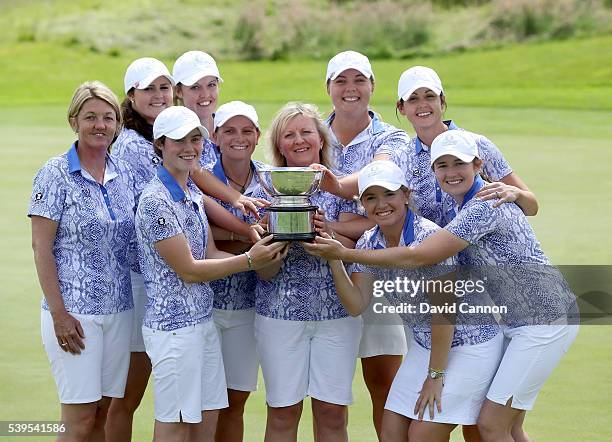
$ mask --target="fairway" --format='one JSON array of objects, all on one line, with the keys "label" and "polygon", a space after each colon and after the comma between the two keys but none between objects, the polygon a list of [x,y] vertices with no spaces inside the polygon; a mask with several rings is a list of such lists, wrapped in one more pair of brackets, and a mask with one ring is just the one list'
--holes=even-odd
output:
[{"label": "fairway", "polygon": [[[488,136],[501,150],[512,166],[539,198],[539,215],[530,218],[543,248],[554,264],[591,265],[612,265],[612,176],[610,170],[612,159],[612,35],[589,39],[536,44],[423,59],[372,61],[377,80],[372,106],[386,121],[413,134],[408,122],[396,118],[394,103],[396,82],[402,70],[417,63],[432,66],[440,72],[449,102],[446,115],[460,127]],[[59,416],[57,393],[40,337],[40,301],[42,296],[35,272],[30,243],[30,224],[26,216],[34,174],[48,158],[65,152],[75,138],[66,121],[66,107],[75,88],[85,80],[100,79],[119,92],[122,78],[131,54],[116,58],[38,42],[29,44],[19,43],[0,47],[0,59],[13,62],[0,64],[0,79],[4,80],[0,96],[0,229],[3,244],[0,256],[1,287],[0,420],[56,420]],[[541,392],[534,411],[528,414],[525,427],[534,441],[567,442],[582,441],[603,442],[612,440],[612,371],[612,326],[582,326],[577,340]],[[276,111],[288,100],[302,100],[317,103],[324,114],[331,109],[322,79],[326,63],[319,61],[284,62],[219,62],[224,80],[219,103],[241,98],[257,108],[264,132]],[[355,404],[349,408],[349,432],[351,442],[374,442],[369,399],[359,368],[354,381]],[[260,377],[259,391],[248,400],[245,418],[246,442],[263,440],[266,413],[264,388]],[[151,440],[153,425],[153,395],[150,387],[135,417],[134,441]],[[310,403],[306,401],[300,427],[300,441],[312,440]],[[265,161],[266,138],[262,136],[255,157]],[[454,431],[452,441],[462,440],[459,430]]]}]

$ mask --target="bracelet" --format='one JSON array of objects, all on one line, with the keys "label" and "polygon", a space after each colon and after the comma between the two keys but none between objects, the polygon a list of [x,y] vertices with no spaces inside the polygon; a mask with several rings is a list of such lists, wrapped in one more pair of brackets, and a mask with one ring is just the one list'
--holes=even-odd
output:
[{"label": "bracelet", "polygon": [[430,367],[428,371],[428,374],[429,378],[433,379],[444,378],[445,374],[445,372],[444,370],[440,370],[434,369]]},{"label": "bracelet", "polygon": [[248,251],[245,251],[243,254],[246,256],[248,264],[248,270],[252,270],[253,268],[252,263],[252,259]]}]

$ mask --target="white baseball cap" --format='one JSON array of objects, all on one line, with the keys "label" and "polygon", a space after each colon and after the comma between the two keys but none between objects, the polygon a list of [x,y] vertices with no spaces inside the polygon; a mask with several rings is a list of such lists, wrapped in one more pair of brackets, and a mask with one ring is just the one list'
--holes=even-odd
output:
[{"label": "white baseball cap", "polygon": [[158,139],[164,136],[176,140],[183,138],[193,130],[197,128],[205,139],[209,138],[209,134],[206,128],[201,125],[199,117],[191,110],[183,106],[172,106],[163,110],[156,118],[153,125],[153,135],[154,139]]},{"label": "white baseball cap", "polygon": [[237,116],[244,116],[247,118],[259,129],[258,116],[254,107],[241,101],[232,101],[219,106],[214,115],[214,130],[223,125],[231,118]]},{"label": "white baseball cap", "polygon": [[355,51],[343,51],[332,57],[328,63],[326,77],[326,81],[330,80],[334,80],[343,72],[349,69],[354,69],[358,71],[368,78],[374,79],[374,75],[372,69],[369,59],[364,55]]},{"label": "white baseball cap", "polygon": [[431,146],[431,158],[430,162],[432,166],[437,159],[445,155],[451,155],[466,163],[470,162],[475,158],[479,158],[479,154],[477,144],[473,133],[462,130],[447,130],[434,139]]},{"label": "white baseball cap", "polygon": [[173,76],[177,84],[183,84],[189,87],[205,76],[215,76],[220,82],[224,82],[220,76],[218,67],[213,57],[206,53],[201,51],[188,51],[181,55],[175,62],[173,68]]},{"label": "white baseball cap", "polygon": [[438,95],[444,92],[441,81],[436,72],[431,68],[420,66],[415,66],[404,71],[400,77],[398,84],[398,98],[400,99],[407,100],[414,91],[422,87],[428,88]]},{"label": "white baseball cap", "polygon": [[124,78],[124,88],[126,95],[131,88],[142,89],[147,87],[158,77],[163,76],[167,78],[174,87],[175,83],[173,78],[170,74],[166,66],[160,61],[154,58],[144,57],[133,61],[127,68]]},{"label": "white baseball cap", "polygon": [[358,179],[359,199],[369,187],[376,186],[380,186],[391,191],[396,191],[402,186],[408,187],[406,180],[405,175],[397,165],[391,161],[385,160],[377,160],[368,164],[359,172]]}]

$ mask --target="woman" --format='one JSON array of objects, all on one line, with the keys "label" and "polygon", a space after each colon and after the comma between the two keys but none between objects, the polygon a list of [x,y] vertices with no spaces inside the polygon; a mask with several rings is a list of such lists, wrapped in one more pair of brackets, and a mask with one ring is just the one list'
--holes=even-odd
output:
[{"label": "woman", "polygon": [[163,159],[163,165],[158,167],[156,175],[143,190],[136,215],[138,243],[148,300],[143,323],[143,333],[146,350],[152,362],[155,390],[155,441],[184,440],[188,435],[194,440],[214,440],[218,410],[227,406],[227,400],[224,371],[218,337],[212,318],[213,293],[209,284],[205,282],[277,262],[283,258],[283,243],[271,243],[269,237],[255,244],[251,250],[236,256],[217,250],[213,240],[209,240],[209,227],[202,203],[202,194],[189,177],[190,172],[199,162],[204,138],[208,133],[195,113],[182,106],[173,106],[161,112],[154,122],[153,129],[156,153]]},{"label": "woman", "polygon": [[[257,279],[255,272],[242,272],[209,283],[214,293],[214,319],[220,338],[226,379],[229,407],[220,411],[217,429],[217,441],[243,441],[244,433],[244,407],[251,391],[255,391],[257,387],[259,365],[254,335],[255,301],[255,290]],[[253,107],[240,101],[234,101],[222,105],[215,114],[213,139],[220,152],[219,158],[211,168],[217,178],[244,195],[255,196],[264,194],[255,170],[262,165],[251,159],[259,139],[260,131],[257,113]],[[240,253],[249,249],[250,243],[238,240],[233,233],[213,227],[214,237],[224,243],[224,250]],[[223,206],[246,223],[252,224],[257,221],[254,216],[243,213],[218,200]]]},{"label": "woman", "polygon": [[[124,79],[124,88],[126,96],[122,104],[122,110],[125,120],[125,126],[113,147],[112,156],[130,164],[136,175],[137,199],[146,184],[154,177],[156,169],[161,162],[161,158],[153,150],[153,122],[162,110],[172,105],[174,80],[165,65],[159,60],[152,58],[141,58],[132,62],[127,68]],[[134,324],[132,336],[130,369],[124,398],[113,400],[109,411],[107,432],[113,441],[130,441],[133,416],[144,394],[151,371],[150,361],[145,352],[141,329],[145,300],[143,280],[137,265],[132,274],[132,284],[134,304]],[[234,206],[242,208],[247,206],[256,211],[251,201],[219,182],[209,171],[204,172],[206,184],[202,189],[228,201],[233,201]],[[239,229],[244,234],[248,234],[248,225],[242,223],[211,199],[207,199],[207,215],[217,223],[228,228]]]},{"label": "woman", "polygon": [[432,235],[416,248],[394,248],[382,250],[348,250],[333,240],[317,238],[318,245],[314,246],[312,252],[329,258],[374,265],[389,265],[405,267],[429,265],[459,253],[459,263],[467,266],[491,288],[488,292],[496,306],[506,306],[507,312],[501,312],[504,336],[510,340],[487,395],[478,420],[478,428],[485,441],[528,440],[522,426],[526,411],[531,409],[542,386],[578,334],[576,325],[567,325],[575,307],[575,299],[561,275],[554,269],[542,251],[533,231],[521,209],[515,204],[499,204],[499,200],[475,198],[476,193],[485,186],[479,175],[482,165],[475,136],[464,131],[445,131],[432,142],[431,164],[441,189],[453,197],[456,216],[446,227]]},{"label": "woman", "polygon": [[[396,104],[398,111],[407,118],[416,132],[416,136],[405,149],[395,150],[393,159],[406,173],[406,177],[413,192],[415,208],[422,215],[443,227],[454,217],[453,200],[449,195],[444,193],[431,172],[430,161],[430,147],[434,139],[445,131],[459,129],[452,120],[442,120],[447,104],[440,79],[435,71],[427,67],[415,66],[402,73],[398,85],[398,100]],[[486,200],[497,199],[495,207],[505,202],[516,202],[526,215],[536,215],[538,208],[536,197],[506,161],[499,149],[486,137],[478,135],[476,141],[481,158],[484,162],[483,172],[493,181],[482,188],[478,196]]]},{"label": "woman", "polygon": [[82,83],[75,92],[68,110],[68,121],[78,138],[67,153],[49,160],[36,175],[28,214],[31,218],[34,259],[44,297],[41,316],[42,337],[58,390],[61,407],[61,421],[66,425],[66,433],[59,435],[58,440],[103,440],[106,415],[112,397],[123,397],[129,364],[129,350],[133,308],[130,280],[130,246],[134,240],[134,179],[127,165],[107,155],[121,128],[121,115],[118,100],[108,87],[98,81]]},{"label": "woman", "polygon": [[[394,151],[404,148],[409,142],[409,137],[405,132],[379,120],[378,116],[368,108],[375,84],[373,72],[368,58],[362,54],[352,51],[345,51],[334,56],[328,63],[326,78],[327,92],[332,101],[333,111],[326,122],[330,129],[332,141],[332,171],[339,176],[345,176],[342,181],[344,188],[333,189],[323,188],[351,201],[356,192],[357,172],[373,160],[382,159],[390,159]],[[359,353],[361,359],[364,380],[371,396],[374,426],[379,435],[384,404],[392,381],[406,351],[406,341],[402,327],[395,324],[382,325],[375,324],[370,308],[363,313],[364,326]],[[373,225],[358,215],[357,204],[348,205],[351,215],[345,214],[340,218],[341,222],[331,223],[333,230],[356,240]]]},{"label": "woman", "polygon": [[[286,260],[260,270],[256,293],[255,336],[266,388],[268,411],[265,440],[296,441],[304,397],[310,395],[317,440],[347,440],[347,405],[352,402],[352,384],[362,320],[349,316],[338,299],[328,265],[325,261],[308,255],[301,244],[294,242],[290,246]],[[289,103],[278,112],[270,127],[270,144],[274,166],[303,167],[313,163],[329,164],[329,137],[315,106],[298,103]],[[320,190],[311,197],[311,203],[322,209],[329,220],[337,220],[344,201]]]},{"label": "woman", "polygon": [[[423,305],[443,306],[456,304],[453,291],[446,293],[439,289],[434,292],[422,288],[408,293],[400,287],[382,290],[386,282],[401,280],[454,283],[453,279],[445,279],[445,274],[451,271],[455,259],[448,259],[439,265],[417,270],[379,268],[355,265],[349,278],[341,261],[329,261],[339,295],[344,305],[351,314],[358,315],[371,303],[373,296],[379,297],[384,293],[394,307],[409,305],[415,308],[400,314],[411,338],[408,352],[393,382],[385,408],[380,440],[391,441],[448,441],[452,430],[459,424],[474,425],[487,390],[501,357],[503,338],[492,316],[474,319],[459,313],[450,325],[443,314],[418,313]],[[357,244],[357,249],[372,250],[390,247],[415,247],[441,228],[414,213],[408,207],[409,193],[403,171],[391,161],[374,161],[362,169],[359,175],[359,197],[368,217],[378,225],[364,234]],[[477,303],[478,293],[471,293],[462,297],[462,302]],[[379,300],[377,299],[378,316],[382,316]]]}]

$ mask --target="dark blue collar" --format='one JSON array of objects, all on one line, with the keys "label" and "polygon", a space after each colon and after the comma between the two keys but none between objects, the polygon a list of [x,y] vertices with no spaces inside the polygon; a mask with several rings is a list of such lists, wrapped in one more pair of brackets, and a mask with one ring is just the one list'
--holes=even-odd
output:
[{"label": "dark blue collar", "polygon": [[184,200],[186,197],[185,193],[176,180],[167,170],[162,164],[157,167],[157,175],[160,180],[170,193],[173,199],[173,201],[178,202]]},{"label": "dark blue collar", "polygon": [[[222,163],[222,159],[220,155],[219,155],[217,160],[212,169],[212,173],[222,182],[227,185],[229,184],[228,180],[224,171]],[[256,171],[256,167],[253,161],[251,159],[250,164],[251,168],[255,173]],[[247,183],[247,187],[248,185],[250,183]]]},{"label": "dark blue collar", "polygon": [[[410,245],[414,240],[414,213],[407,207],[406,215],[404,223],[402,230],[402,236],[404,247]],[[380,230],[380,226],[377,225],[375,229],[373,237],[375,238],[379,238],[382,236],[382,232]],[[375,249],[379,249],[386,248],[378,240],[374,247]]]},{"label": "dark blue collar", "polygon": [[[372,134],[376,134],[384,131],[384,127],[382,123],[376,114],[372,111],[368,109],[368,114],[371,119],[372,130]],[[335,117],[335,110],[326,120],[325,122],[328,127],[330,127]]]},{"label": "dark blue collar", "polygon": [[79,159],[76,148],[78,142],[74,142],[69,150],[67,154],[69,168],[69,172],[71,173],[75,173],[76,172],[81,171],[80,159]]},{"label": "dark blue collar", "polygon": [[[456,130],[460,128],[451,120],[446,120],[442,122],[448,127],[448,130]],[[416,137],[415,146],[415,150],[417,154],[420,153],[423,149],[423,147],[422,142],[418,136]]]},{"label": "dark blue collar", "polygon": [[485,183],[481,176],[479,174],[475,176],[473,184],[469,190],[464,196],[463,200],[459,208],[459,209],[463,208],[464,205],[473,198],[476,193],[485,185]]}]

